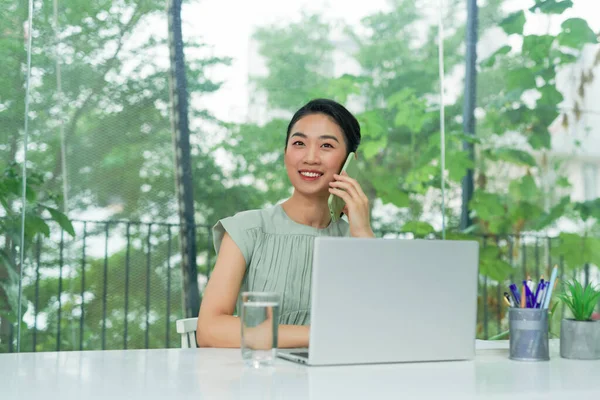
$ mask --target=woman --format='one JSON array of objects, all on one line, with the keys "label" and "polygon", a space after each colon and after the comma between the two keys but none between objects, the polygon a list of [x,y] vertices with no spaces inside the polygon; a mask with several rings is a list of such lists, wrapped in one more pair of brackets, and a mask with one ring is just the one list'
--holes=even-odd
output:
[{"label": "woman", "polygon": [[[240,319],[233,316],[240,290],[261,291],[278,292],[281,296],[278,342],[279,347],[307,347],[309,339],[310,307],[310,282],[314,237],[321,236],[375,237],[370,225],[368,200],[357,181],[345,175],[338,175],[349,153],[356,151],[360,141],[360,125],[354,116],[343,106],[331,100],[317,99],[311,101],[296,112],[288,126],[284,159],[287,174],[294,189],[292,196],[281,204],[266,209],[246,211],[218,222],[213,229],[217,258],[213,273],[206,287],[198,318],[197,341],[200,347],[240,347]],[[346,202],[344,210],[350,223],[341,220],[331,222],[327,201],[330,194],[338,196]]]}]

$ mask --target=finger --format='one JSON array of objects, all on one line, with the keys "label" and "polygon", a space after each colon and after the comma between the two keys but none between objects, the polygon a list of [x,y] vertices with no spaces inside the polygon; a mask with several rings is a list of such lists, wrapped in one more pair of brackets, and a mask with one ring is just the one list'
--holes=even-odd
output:
[{"label": "finger", "polygon": [[353,186],[357,194],[358,195],[364,200],[368,201],[368,198],[362,189],[361,185],[359,184],[357,180],[352,178],[347,175],[345,171],[340,175],[334,175],[334,178],[338,179],[337,182],[342,181],[347,182]]},{"label": "finger", "polygon": [[349,215],[348,212],[348,207],[349,206],[345,205],[342,211],[343,214],[348,215]]},{"label": "finger", "polygon": [[352,201],[351,197],[346,191],[339,189],[331,187],[329,188],[329,192],[339,197],[347,203]]},{"label": "finger", "polygon": [[355,199],[361,199],[361,197],[354,186],[351,183],[347,182],[339,181],[335,181],[330,183],[330,187],[336,188],[338,189],[342,189],[349,193],[352,198]]}]

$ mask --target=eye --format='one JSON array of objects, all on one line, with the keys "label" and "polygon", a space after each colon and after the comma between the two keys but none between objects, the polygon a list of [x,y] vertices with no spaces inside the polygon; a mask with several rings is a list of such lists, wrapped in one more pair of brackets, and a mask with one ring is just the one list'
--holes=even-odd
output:
[{"label": "eye", "polygon": [[292,143],[292,145],[297,146],[303,145],[305,144],[301,141],[296,141]]},{"label": "eye", "polygon": [[325,143],[321,146],[329,148],[334,148],[333,145],[332,145],[329,143]]}]

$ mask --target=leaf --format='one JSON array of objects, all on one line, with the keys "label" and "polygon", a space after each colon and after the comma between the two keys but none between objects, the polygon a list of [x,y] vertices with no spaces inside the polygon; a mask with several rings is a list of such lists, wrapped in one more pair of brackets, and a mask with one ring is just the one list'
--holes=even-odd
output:
[{"label": "leaf", "polygon": [[390,176],[386,176],[382,174],[376,174],[372,182],[373,186],[376,191],[377,197],[379,197],[383,204],[392,204],[400,208],[408,207],[410,203],[410,199],[409,194],[405,191],[400,189],[397,184],[393,184],[394,180]]},{"label": "leaf", "polygon": [[532,135],[528,138],[528,142],[533,148],[537,150],[545,148],[545,149],[549,149],[551,144],[551,138],[549,133],[547,132],[543,132],[545,133],[537,133]]},{"label": "leaf", "polygon": [[570,205],[570,196],[565,196],[561,198],[558,204],[552,207],[549,212],[544,214],[532,227],[535,230],[541,230],[547,227],[563,216],[564,216],[567,209]]},{"label": "leaf", "polygon": [[[16,260],[9,256],[4,249],[0,249],[0,259],[5,266],[8,267],[7,270],[10,279],[11,275],[11,271],[13,274],[16,269],[17,269]],[[18,282],[18,278],[13,281]]]},{"label": "leaf", "polygon": [[512,49],[512,47],[508,45],[504,45],[506,46],[503,46],[497,50],[491,55],[486,59],[481,61],[480,63],[481,67],[487,67],[485,68],[493,67],[496,61],[496,58],[499,56],[508,54]]},{"label": "leaf", "polygon": [[491,150],[494,159],[496,160],[508,162],[518,165],[522,165],[531,167],[535,167],[537,164],[535,158],[529,153],[525,151],[511,148],[499,148]]},{"label": "leaf", "polygon": [[529,68],[524,67],[520,68],[517,68],[507,71],[506,76],[506,85],[508,90],[515,90],[519,89],[521,92],[530,89],[536,88],[536,81],[534,72]]},{"label": "leaf", "polygon": [[565,266],[571,269],[577,268],[581,268],[584,264],[588,263],[596,265],[600,265],[600,238],[584,236],[574,233],[563,233],[559,234],[558,245],[551,248],[551,253],[553,257],[563,257]]},{"label": "leaf", "polygon": [[397,127],[405,127],[414,132],[420,132],[425,121],[426,117],[426,104],[425,100],[416,96],[414,89],[405,88],[389,97],[387,101],[388,105],[396,110],[396,114],[394,120],[394,125]]},{"label": "leaf", "polygon": [[557,296],[570,310],[575,320],[582,321],[587,321],[591,320],[591,316],[600,298],[600,291],[595,288],[591,283],[583,287],[580,281],[575,280],[572,282],[565,282],[564,286],[566,290]]},{"label": "leaf", "polygon": [[10,193],[15,195],[19,197],[22,191],[21,188],[20,180],[16,179],[6,179],[2,182],[4,187],[3,190],[7,192],[5,193]]},{"label": "leaf", "polygon": [[385,119],[383,115],[377,110],[370,110],[357,115],[356,117],[360,124],[361,128],[362,135],[364,139],[371,138],[376,139],[386,135],[387,131],[387,127],[385,124]]},{"label": "leaf", "polygon": [[556,37],[549,35],[526,35],[523,39],[522,51],[523,55],[527,56],[538,64],[542,64],[544,60],[550,57],[552,44]]},{"label": "leaf", "polygon": [[557,90],[555,85],[551,84],[547,84],[539,89],[541,96],[537,101],[537,105],[545,106],[556,107],[562,102],[564,98],[562,94]]},{"label": "leaf", "polygon": [[43,219],[36,215],[26,214],[25,217],[25,222],[26,244],[28,239],[32,238],[38,234],[42,234],[46,237],[49,237],[50,233],[49,227]]},{"label": "leaf", "polygon": [[56,209],[51,207],[45,206],[45,209],[48,210],[53,220],[57,222],[63,230],[64,230],[68,233],[73,237],[75,237],[75,232],[72,224],[70,220],[63,213]]},{"label": "leaf", "polygon": [[508,263],[502,259],[502,253],[501,248],[493,246],[490,246],[480,249],[480,266],[479,273],[498,282],[504,281],[513,271],[513,267]]},{"label": "leaf", "polygon": [[27,201],[31,202],[35,202],[37,199],[37,195],[35,191],[30,185],[26,185],[26,197]]},{"label": "leaf", "polygon": [[435,229],[429,223],[421,221],[409,221],[403,225],[400,232],[404,232],[413,233],[417,237],[421,238],[435,232]]},{"label": "leaf", "polygon": [[447,151],[446,162],[446,168],[448,171],[448,175],[451,180],[458,182],[466,175],[467,170],[474,169],[474,161],[469,158],[469,153],[465,151],[461,151],[459,152],[454,152],[451,154]]},{"label": "leaf", "polygon": [[356,94],[360,94],[360,86],[361,80],[353,75],[345,74],[338,78],[332,79],[328,82],[327,87],[325,94],[326,96],[337,100],[342,103],[346,103],[349,95]]},{"label": "leaf", "polygon": [[538,10],[546,14],[561,14],[567,9],[573,6],[573,2],[570,0],[556,1],[558,0],[536,0],[536,4],[529,9],[532,13]]},{"label": "leaf", "polygon": [[501,21],[499,25],[508,35],[515,34],[522,34],[524,25],[526,21],[525,14],[523,10],[521,10],[511,14]]},{"label": "leaf", "polygon": [[578,202],[574,204],[574,209],[579,213],[582,220],[587,221],[591,217],[595,218],[600,221],[600,198],[595,198],[597,199],[582,202]]},{"label": "leaf", "polygon": [[561,24],[562,30],[557,37],[559,45],[581,50],[586,43],[597,43],[598,41],[596,35],[585,20],[581,18],[571,18],[566,20]]},{"label": "leaf", "polygon": [[536,202],[539,196],[539,190],[535,182],[535,181],[531,175],[526,175],[521,178],[511,181],[509,185],[509,192],[513,199],[519,202]]},{"label": "leaf", "polygon": [[493,218],[501,217],[505,215],[504,200],[500,195],[493,193],[489,193],[478,190],[476,190],[470,203],[470,207],[476,214],[480,218],[486,220],[490,220]]},{"label": "leaf", "polygon": [[463,132],[452,132],[450,136],[455,137],[460,140],[471,144],[481,144],[482,142],[481,138],[475,135],[468,134]]},{"label": "leaf", "polygon": [[556,180],[555,185],[556,186],[564,188],[568,188],[572,186],[571,185],[568,178],[566,177],[560,177]]},{"label": "leaf", "polygon": [[571,64],[577,61],[577,56],[573,54],[567,53],[565,53],[561,51],[557,51],[552,53],[552,57],[551,58],[554,63],[562,65],[565,64]]},{"label": "leaf", "polygon": [[488,340],[500,340],[504,339],[508,337],[510,333],[510,330],[506,330],[506,331],[500,333],[487,339]]},{"label": "leaf", "polygon": [[384,136],[377,140],[371,140],[361,144],[361,152],[366,160],[368,160],[372,158],[376,155],[387,146],[388,138]]}]

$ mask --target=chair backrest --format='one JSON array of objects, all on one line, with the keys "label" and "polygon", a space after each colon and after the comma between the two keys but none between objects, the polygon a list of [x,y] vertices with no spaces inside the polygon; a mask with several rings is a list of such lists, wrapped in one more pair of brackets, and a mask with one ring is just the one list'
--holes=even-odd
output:
[{"label": "chair backrest", "polygon": [[176,327],[177,333],[181,334],[181,348],[197,348],[196,336],[197,322],[197,318],[188,318],[186,319],[181,319],[176,321]]}]

